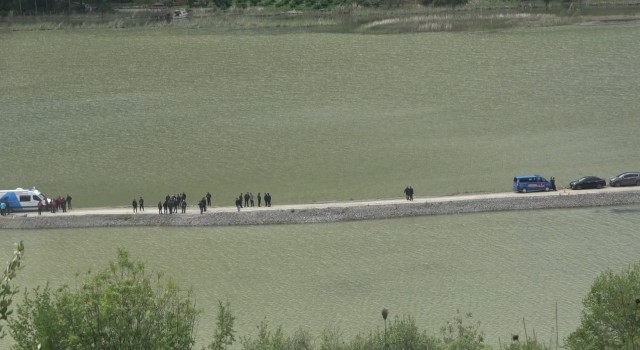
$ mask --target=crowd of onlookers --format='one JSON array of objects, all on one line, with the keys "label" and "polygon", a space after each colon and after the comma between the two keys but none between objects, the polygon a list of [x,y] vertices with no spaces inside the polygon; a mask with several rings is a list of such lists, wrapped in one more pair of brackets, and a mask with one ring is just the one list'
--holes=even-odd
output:
[{"label": "crowd of onlookers", "polygon": [[[186,213],[187,205],[187,194],[184,192],[172,196],[166,195],[164,201],[160,200],[157,204],[158,211],[160,215],[178,213],[179,209],[182,213]],[[54,213],[61,211],[64,213],[73,208],[71,205],[72,198],[68,193],[66,197],[60,196],[53,198],[46,198],[38,202],[37,206],[39,215],[45,210]],[[238,212],[244,207],[254,207],[257,198],[257,206],[261,208],[264,199],[264,207],[271,207],[272,198],[270,193],[266,192],[263,197],[259,191],[255,198],[252,192],[246,192],[239,195],[235,200],[235,204]],[[212,194],[208,191],[198,202],[198,206],[201,214],[207,211],[207,207],[212,207]],[[134,198],[132,202],[132,208],[134,213],[145,211],[144,199],[141,195],[138,199]],[[2,201],[0,204],[0,214],[4,216],[11,213],[11,209],[8,202]],[[404,191],[407,200],[413,200],[414,189],[410,186],[407,186]]]},{"label": "crowd of onlookers", "polygon": [[41,215],[43,211],[48,211],[52,213],[56,213],[60,211],[64,213],[72,209],[71,200],[72,202],[72,198],[68,193],[66,197],[60,196],[53,198],[46,198],[38,202],[37,206],[38,210],[38,214]]},{"label": "crowd of onlookers", "polygon": [[[248,192],[246,193],[240,193],[239,197],[236,198],[235,204],[238,212],[239,212],[241,208],[246,207],[255,207],[255,201],[254,196],[252,192]],[[271,195],[267,192],[264,196],[265,207],[271,207]],[[258,207],[261,207],[263,198],[260,192],[257,195]],[[243,198],[244,200],[244,207],[243,204]]]},{"label": "crowd of onlookers", "polygon": [[[163,202],[162,200],[157,203],[157,207],[159,215],[178,213],[179,209],[182,213],[186,213],[187,205],[187,194],[183,192],[175,195],[166,195]],[[243,198],[244,200],[244,207],[255,207],[255,199],[253,193],[248,192],[246,193],[240,193],[240,196],[236,198],[236,205],[238,212],[243,206]],[[198,206],[201,215],[202,214],[207,211],[207,207],[211,207],[213,195],[208,191],[198,202]],[[138,199],[134,198],[131,204],[134,213],[145,211],[144,199],[141,195]],[[264,207],[271,207],[271,197],[270,193],[265,193],[264,197],[258,192],[257,197],[258,207],[261,207],[263,198],[264,198]]]},{"label": "crowd of onlookers", "polygon": [[[172,196],[167,194],[164,199],[157,203],[157,208],[160,215],[178,213],[179,209],[182,213],[186,213],[187,205],[187,194],[183,192]],[[46,198],[40,201],[37,206],[39,215],[45,210],[54,213],[61,211],[64,213],[73,208],[71,205],[72,198],[68,193],[66,197],[60,196],[53,198]],[[239,195],[235,200],[235,204],[238,212],[244,207],[254,207],[257,198],[257,206],[261,207],[264,199],[264,207],[271,207],[272,198],[270,193],[266,192],[263,197],[259,191],[255,198],[252,192],[246,192]],[[212,207],[212,194],[208,191],[198,202],[198,206],[201,214],[207,211],[207,207]],[[134,213],[145,211],[144,199],[141,195],[138,199],[134,198],[132,202],[132,208]],[[4,216],[10,214],[11,210],[8,203],[4,201],[0,203],[0,214]],[[414,192],[412,186],[407,186],[404,191],[407,200],[412,201]]]}]

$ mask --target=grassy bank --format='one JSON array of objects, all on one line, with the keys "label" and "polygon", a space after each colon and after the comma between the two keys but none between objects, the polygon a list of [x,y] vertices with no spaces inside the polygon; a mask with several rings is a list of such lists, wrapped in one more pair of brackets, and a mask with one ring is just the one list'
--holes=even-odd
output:
[{"label": "grassy bank", "polygon": [[0,28],[4,31],[102,29],[122,29],[135,27],[177,29],[198,29],[216,32],[243,31],[255,31],[271,33],[307,32],[335,32],[373,34],[424,32],[486,31],[523,27],[544,27],[571,24],[591,20],[595,17],[610,16],[640,20],[640,4],[621,2],[595,3],[551,3],[547,6],[541,1],[521,3],[478,0],[459,8],[407,5],[396,8],[375,8],[341,7],[326,11],[291,11],[285,12],[262,8],[236,9],[221,11],[208,8],[190,9],[191,17],[186,20],[168,20],[155,18],[148,9],[120,9],[112,13],[75,15],[11,17],[0,18]]}]

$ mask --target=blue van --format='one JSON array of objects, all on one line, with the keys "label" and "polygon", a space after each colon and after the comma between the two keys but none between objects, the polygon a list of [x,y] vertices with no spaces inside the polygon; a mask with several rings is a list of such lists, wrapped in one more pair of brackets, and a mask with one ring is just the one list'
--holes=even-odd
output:
[{"label": "blue van", "polygon": [[523,193],[539,191],[548,191],[552,189],[552,182],[539,175],[524,175],[522,176],[517,176],[513,178],[513,191],[516,192]]}]

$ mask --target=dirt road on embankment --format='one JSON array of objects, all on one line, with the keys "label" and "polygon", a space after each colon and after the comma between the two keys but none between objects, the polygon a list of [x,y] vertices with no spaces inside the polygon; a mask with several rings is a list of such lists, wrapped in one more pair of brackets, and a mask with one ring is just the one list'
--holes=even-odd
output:
[{"label": "dirt road on embankment", "polygon": [[631,205],[640,203],[640,187],[625,187],[594,190],[545,192],[521,194],[509,192],[416,198],[412,201],[397,199],[281,205],[266,207],[243,208],[238,213],[235,207],[210,207],[202,215],[196,206],[189,206],[186,214],[159,215],[157,207],[148,207],[145,212],[132,213],[132,207],[94,208],[79,208],[63,213],[44,213],[40,216],[33,212],[14,214],[0,218],[0,229],[47,229],[70,228],[146,226],[194,226],[267,225],[321,223],[384,219],[405,217],[519,210],[552,209]]}]

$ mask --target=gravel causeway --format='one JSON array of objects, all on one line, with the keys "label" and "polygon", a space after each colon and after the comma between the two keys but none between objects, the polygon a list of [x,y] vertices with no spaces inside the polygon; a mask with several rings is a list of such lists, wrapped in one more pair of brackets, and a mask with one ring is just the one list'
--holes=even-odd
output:
[{"label": "gravel causeway", "polygon": [[129,207],[76,209],[64,214],[43,213],[42,217],[33,212],[13,214],[9,216],[0,217],[0,229],[47,229],[70,228],[151,226],[181,226],[185,227],[247,225],[268,225],[330,223],[363,220],[373,220],[432,215],[443,215],[520,210],[552,209],[632,205],[640,203],[640,188],[608,188],[600,190],[546,192],[525,194],[509,193],[482,194],[426,198],[417,198],[411,202],[397,199],[355,202],[284,205],[267,208],[244,208],[238,213],[235,207],[213,207],[201,215],[196,207],[190,207],[187,214],[159,215],[156,208],[147,208],[146,212],[132,213]]}]

